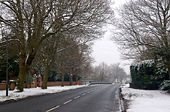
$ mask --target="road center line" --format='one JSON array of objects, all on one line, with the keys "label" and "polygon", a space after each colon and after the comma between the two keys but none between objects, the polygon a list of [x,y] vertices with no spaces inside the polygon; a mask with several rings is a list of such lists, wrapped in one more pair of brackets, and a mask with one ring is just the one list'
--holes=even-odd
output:
[{"label": "road center line", "polygon": [[62,104],[66,104],[72,101],[73,100],[69,100],[65,102]]},{"label": "road center line", "polygon": [[83,96],[87,94],[85,93],[82,94]]},{"label": "road center line", "polygon": [[76,99],[80,98],[80,96],[79,96],[75,97],[73,98]]},{"label": "road center line", "polygon": [[58,105],[54,107],[46,111],[46,112],[50,112],[60,107],[60,105]]}]

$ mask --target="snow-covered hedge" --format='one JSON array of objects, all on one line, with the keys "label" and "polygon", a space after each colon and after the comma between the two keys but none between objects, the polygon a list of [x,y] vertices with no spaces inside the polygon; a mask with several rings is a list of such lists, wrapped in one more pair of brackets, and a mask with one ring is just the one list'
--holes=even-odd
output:
[{"label": "snow-covered hedge", "polygon": [[143,61],[139,63],[131,65],[130,69],[131,71],[132,83],[132,87],[142,89],[158,89],[160,84],[165,80],[169,79],[168,78],[168,71],[166,67],[162,61],[160,60],[156,61],[156,62],[153,60],[145,60],[147,61]]},{"label": "snow-covered hedge", "polygon": [[166,80],[162,82],[160,86],[160,89],[163,90],[170,90],[170,80]]}]

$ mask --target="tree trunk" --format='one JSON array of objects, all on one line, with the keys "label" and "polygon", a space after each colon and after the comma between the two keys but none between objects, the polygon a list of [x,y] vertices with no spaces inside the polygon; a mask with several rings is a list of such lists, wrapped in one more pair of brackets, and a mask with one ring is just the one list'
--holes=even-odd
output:
[{"label": "tree trunk", "polygon": [[19,69],[19,78],[18,89],[21,93],[23,91],[24,85],[25,69],[25,55],[21,54],[20,56]]},{"label": "tree trunk", "polygon": [[170,80],[170,61],[168,61],[167,64],[168,72],[169,78]]},{"label": "tree trunk", "polygon": [[170,78],[170,65],[168,65],[168,70],[169,80]]},{"label": "tree trunk", "polygon": [[48,77],[48,70],[49,72],[48,66],[45,66],[45,71],[43,79],[42,89],[47,89],[47,85]]},{"label": "tree trunk", "polygon": [[64,84],[64,74],[62,72],[62,81],[61,85],[63,88]]}]

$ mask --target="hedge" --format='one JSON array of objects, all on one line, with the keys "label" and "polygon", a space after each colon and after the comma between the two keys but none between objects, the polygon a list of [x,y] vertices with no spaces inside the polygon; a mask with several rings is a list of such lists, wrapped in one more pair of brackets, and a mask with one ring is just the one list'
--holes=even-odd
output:
[{"label": "hedge", "polygon": [[166,67],[163,62],[164,61],[159,60],[155,62],[154,60],[147,60],[143,61],[139,63],[131,65],[130,68],[131,75],[132,81],[131,85],[133,88],[144,89],[159,89],[160,84],[165,80],[169,79],[168,78],[168,71]]}]

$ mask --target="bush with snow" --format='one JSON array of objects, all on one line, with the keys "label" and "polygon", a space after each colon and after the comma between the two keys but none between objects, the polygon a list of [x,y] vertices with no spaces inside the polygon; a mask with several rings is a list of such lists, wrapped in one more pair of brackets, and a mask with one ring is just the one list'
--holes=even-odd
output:
[{"label": "bush with snow", "polygon": [[165,80],[169,79],[168,78],[168,71],[164,63],[162,62],[164,61],[158,60],[157,61],[151,60],[147,60],[143,61],[139,63],[133,65],[132,64],[130,68],[131,72],[132,82],[132,87],[142,89],[158,89],[160,84]]},{"label": "bush with snow", "polygon": [[166,80],[162,82],[160,86],[160,89],[163,90],[170,90],[170,80]]}]

